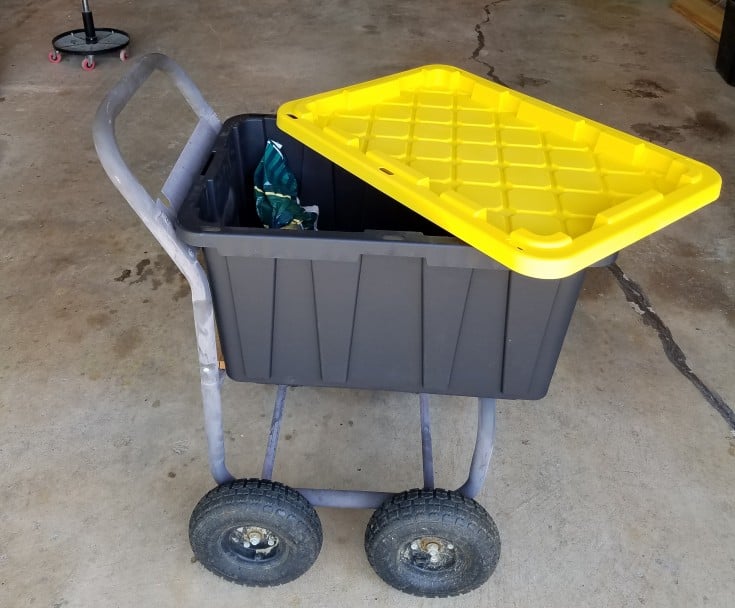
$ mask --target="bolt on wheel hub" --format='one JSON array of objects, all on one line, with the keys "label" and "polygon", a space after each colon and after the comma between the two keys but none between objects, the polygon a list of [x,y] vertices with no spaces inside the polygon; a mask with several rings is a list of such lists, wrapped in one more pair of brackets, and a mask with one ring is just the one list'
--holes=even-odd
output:
[{"label": "bolt on wheel hub", "polygon": [[241,557],[246,559],[259,561],[270,559],[276,554],[279,541],[277,536],[271,531],[265,528],[254,526],[241,526],[231,531],[228,541],[232,550]]},{"label": "bolt on wheel hub", "polygon": [[408,563],[417,568],[424,570],[439,570],[451,567],[456,562],[456,556],[454,544],[444,539],[433,537],[420,537],[407,544],[401,554],[401,560]]}]

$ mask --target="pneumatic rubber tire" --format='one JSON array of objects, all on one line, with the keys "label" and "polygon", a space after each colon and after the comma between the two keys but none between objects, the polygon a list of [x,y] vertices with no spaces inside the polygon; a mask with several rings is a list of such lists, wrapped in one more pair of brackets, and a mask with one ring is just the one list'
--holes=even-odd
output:
[{"label": "pneumatic rubber tire", "polygon": [[392,496],[374,513],[367,526],[365,538],[365,548],[368,560],[375,571],[386,583],[399,590],[414,595],[428,597],[447,597],[469,592],[485,583],[495,569],[500,555],[500,539],[496,525],[484,508],[473,500],[451,491],[434,489],[430,490],[412,490]]},{"label": "pneumatic rubber tire", "polygon": [[[280,483],[256,479],[245,479],[224,484],[212,490],[200,500],[192,514],[189,525],[189,538],[195,557],[204,567],[223,578],[242,585],[267,587],[287,583],[304,574],[314,563],[322,547],[322,528],[316,511],[300,493]],[[255,534],[259,544],[249,545],[248,534]]]}]

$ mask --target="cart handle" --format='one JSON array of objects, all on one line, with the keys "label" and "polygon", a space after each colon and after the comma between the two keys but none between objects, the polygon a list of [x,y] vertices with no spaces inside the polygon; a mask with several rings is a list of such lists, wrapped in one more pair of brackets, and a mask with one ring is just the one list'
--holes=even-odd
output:
[{"label": "cart handle", "polygon": [[[197,259],[197,252],[178,237],[174,227],[177,212],[187,194],[193,180],[200,171],[220,130],[221,123],[196,86],[177,63],[163,54],[154,53],[141,57],[124,77],[108,93],[98,108],[93,125],[93,138],[99,159],[110,179],[186,278],[191,288],[200,365],[217,368],[216,345],[211,292],[207,276]],[[164,184],[160,194],[155,201],[133,174],[123,159],[115,137],[115,120],[124,107],[155,70],[160,70],[168,75],[200,119]]]},{"label": "cart handle", "polygon": [[[99,159],[110,179],[186,278],[191,288],[198,354],[210,469],[218,484],[233,479],[225,464],[220,385],[223,377],[218,366],[213,305],[210,287],[206,274],[197,259],[197,252],[178,238],[174,226],[177,212],[210,152],[221,127],[221,123],[196,86],[177,63],[165,55],[156,53],[143,56],[106,96],[97,111],[93,126],[93,138]],[[135,177],[121,155],[115,136],[115,119],[141,86],[155,70],[160,70],[168,75],[200,120],[188,140],[155,201]]]},{"label": "cart handle", "polygon": [[[150,221],[159,214],[163,214],[172,221],[188,192],[194,178],[199,172],[211,150],[214,141],[221,128],[221,123],[215,112],[206,101],[197,87],[179,65],[170,58],[160,53],[152,53],[141,57],[131,69],[106,96],[99,107],[94,120],[93,135],[96,151],[107,174],[116,187],[147,226],[151,228]],[[122,157],[115,135],[115,120],[124,107],[155,70],[160,70],[168,75],[199,119],[196,126],[164,184],[159,195],[155,201],[133,174]]]},{"label": "cart handle", "polygon": [[[221,127],[221,123],[214,111],[205,100],[198,88],[178,64],[164,54],[154,53],[141,57],[130,70],[105,97],[98,108],[93,125],[93,138],[98,157],[109,178],[188,280],[191,288],[193,301],[211,301],[211,295],[206,276],[196,260],[196,252],[178,238],[173,227],[177,212],[210,152]],[[115,120],[124,107],[155,70],[160,70],[168,75],[200,120],[179,156],[163,186],[160,194],[155,200],[132,173],[122,156],[115,135]]]}]

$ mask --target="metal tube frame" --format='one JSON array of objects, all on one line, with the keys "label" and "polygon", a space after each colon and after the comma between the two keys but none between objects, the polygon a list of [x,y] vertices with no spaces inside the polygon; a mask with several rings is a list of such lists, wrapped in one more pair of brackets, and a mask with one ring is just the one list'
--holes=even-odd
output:
[{"label": "metal tube frame", "polygon": [[423,393],[419,395],[420,401],[421,440],[422,446],[422,457],[424,488],[434,488],[434,473],[432,443],[431,434],[430,409],[429,396]]},{"label": "metal tube frame", "polygon": [[[210,471],[217,484],[223,484],[236,479],[226,467],[221,395],[221,386],[224,376],[218,365],[213,301],[207,275],[198,261],[196,250],[182,242],[176,234],[173,223],[194,178],[204,165],[221,127],[221,122],[195,85],[179,65],[165,55],[155,53],[141,57],[122,80],[107,94],[97,111],[92,129],[96,151],[103,167],[113,183],[186,278],[191,289],[199,361],[202,398]],[[153,198],[130,171],[121,154],[115,136],[115,121],[120,112],[155,70],[160,70],[168,75],[198,117],[197,124],[157,197]],[[495,429],[495,399],[480,398],[478,406],[477,436],[468,479],[457,491],[467,497],[473,498],[481,489],[488,471],[493,448]],[[354,491],[307,488],[297,488],[312,505],[342,508],[377,508],[393,494],[386,492]],[[279,385],[262,470],[263,479],[272,478],[287,388]],[[434,488],[434,473],[428,396],[421,394],[420,399],[423,478],[425,488]]]},{"label": "metal tube frame", "polygon": [[[478,398],[478,419],[475,446],[467,479],[456,491],[468,498],[474,498],[481,491],[488,473],[494,445],[496,409],[496,400],[491,398]],[[394,494],[387,492],[324,489],[318,488],[296,488],[314,507],[376,509]],[[429,395],[419,394],[420,405],[422,456],[425,489],[434,489],[434,473],[429,408]],[[285,403],[287,386],[279,385],[277,392],[263,467],[263,479],[271,479]]]}]

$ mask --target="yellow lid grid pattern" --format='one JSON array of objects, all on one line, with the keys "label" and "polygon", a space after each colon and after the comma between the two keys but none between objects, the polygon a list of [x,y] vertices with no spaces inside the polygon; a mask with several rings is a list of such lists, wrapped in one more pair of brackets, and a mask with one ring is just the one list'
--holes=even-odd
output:
[{"label": "yellow lid grid pattern", "polygon": [[716,199],[722,182],[715,171],[703,164],[452,67],[428,66],[382,79],[284,104],[278,111],[278,124],[283,130],[478,249],[516,271],[539,278],[561,278],[586,267]]}]

